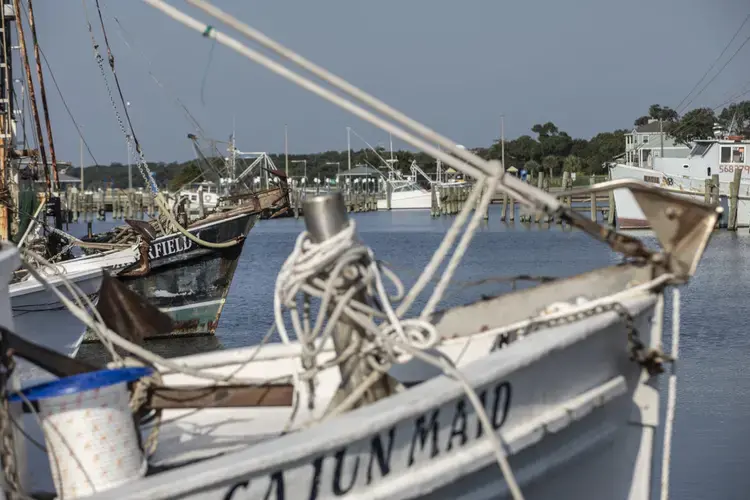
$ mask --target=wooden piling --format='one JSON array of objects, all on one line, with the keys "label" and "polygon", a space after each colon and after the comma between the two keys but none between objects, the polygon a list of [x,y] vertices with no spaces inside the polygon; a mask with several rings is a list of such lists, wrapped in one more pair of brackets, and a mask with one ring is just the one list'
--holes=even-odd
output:
[{"label": "wooden piling", "polygon": [[[596,193],[591,192],[590,197],[590,218],[593,222],[597,220],[596,209]],[[590,185],[592,186],[596,184],[595,176],[592,175],[590,178]]]},{"label": "wooden piling", "polygon": [[[717,174],[712,175],[711,183],[712,197],[713,203],[719,205],[720,203],[720,188],[719,175]],[[718,218],[716,224],[716,228],[720,228],[721,218]]]},{"label": "wooden piling", "polygon": [[437,188],[435,183],[432,183],[430,187],[431,199],[431,217],[435,217],[439,214],[439,210],[437,194]]},{"label": "wooden piling", "polygon": [[705,179],[704,186],[704,202],[707,204],[711,204],[712,184],[712,180],[710,179]]},{"label": "wooden piling", "polygon": [[741,180],[742,169],[735,169],[734,172],[733,180],[730,184],[730,197],[728,230],[737,231],[739,196],[739,192]]},{"label": "wooden piling", "polygon": [[[539,190],[543,190],[544,184],[544,180],[545,176],[543,170],[538,173],[537,183],[537,187]],[[541,221],[542,215],[539,211],[534,214],[534,222],[538,223]]]},{"label": "wooden piling", "polygon": [[97,219],[101,221],[105,220],[105,194],[103,190],[97,192],[96,200],[97,199],[96,203]]},{"label": "wooden piling", "polygon": [[[485,220],[489,220],[489,202],[484,209],[483,219]],[[487,194],[486,192],[488,188],[489,187],[485,185],[482,192],[483,197]]]}]

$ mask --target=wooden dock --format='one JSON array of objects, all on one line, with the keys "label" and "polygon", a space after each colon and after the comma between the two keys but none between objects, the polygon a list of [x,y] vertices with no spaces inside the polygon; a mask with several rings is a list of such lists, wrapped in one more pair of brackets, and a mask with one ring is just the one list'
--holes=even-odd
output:
[{"label": "wooden dock", "polygon": [[[69,222],[104,220],[110,213],[112,219],[135,218],[143,219],[155,216],[158,210],[153,194],[143,189],[135,190],[109,188],[105,190],[81,192],[77,187],[69,187],[61,196],[61,203]],[[750,200],[748,196],[739,196],[739,175],[730,183],[728,195],[719,195],[719,177],[715,173],[711,179],[706,179],[704,189],[700,192],[696,191],[691,194],[703,197],[706,203],[724,206],[728,209],[717,224],[717,228],[737,230],[737,214],[739,201]],[[473,183],[446,185],[433,184],[431,193],[432,199],[431,214],[434,217],[458,214],[468,201]],[[616,212],[613,193],[609,192],[564,197],[562,201],[576,211],[588,213],[591,220],[603,220],[614,227]],[[551,223],[547,216],[537,213],[530,213],[507,195],[498,193],[492,198],[491,203],[501,205],[500,216],[501,221],[514,222],[517,217],[520,222]],[[378,211],[378,199],[385,198],[384,205],[388,206],[388,193],[377,193],[350,189],[343,192],[348,212],[357,213]],[[539,172],[531,182],[544,191],[558,197],[560,193],[573,189],[573,182],[570,173],[564,172],[561,178],[549,180],[544,172]],[[303,213],[302,207],[305,199],[326,189],[296,187],[290,191],[290,204],[295,217],[299,218]],[[603,180],[601,176],[588,178],[588,185],[593,185]],[[662,186],[665,190],[681,194],[686,192],[678,189]],[[489,209],[484,214],[484,219],[489,219]],[[579,178],[576,186],[582,186]]]}]

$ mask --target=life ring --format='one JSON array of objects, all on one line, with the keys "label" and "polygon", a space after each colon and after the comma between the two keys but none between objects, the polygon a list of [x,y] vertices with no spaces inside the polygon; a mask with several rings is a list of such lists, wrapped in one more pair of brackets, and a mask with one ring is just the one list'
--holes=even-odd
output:
[{"label": "life ring", "polygon": [[674,184],[674,180],[672,178],[666,177],[665,176],[665,181],[668,186],[672,186]]}]

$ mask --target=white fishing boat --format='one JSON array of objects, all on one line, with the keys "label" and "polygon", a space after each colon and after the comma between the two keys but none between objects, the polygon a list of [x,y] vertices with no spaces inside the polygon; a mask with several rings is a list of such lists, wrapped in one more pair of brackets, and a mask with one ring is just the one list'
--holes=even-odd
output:
[{"label": "white fishing boat", "polygon": [[[382,114],[382,118],[368,115],[363,107],[290,70],[282,71],[275,61],[159,0],[144,0],[180,22],[351,111],[477,180],[468,201],[415,285],[407,293],[357,237],[355,222],[348,220],[340,192],[311,198],[304,205],[306,228],[278,275],[274,297],[276,324],[282,343],[167,360],[121,338],[93,318],[86,324],[136,359],[119,359],[108,371],[84,372],[10,396],[10,405],[25,398],[38,403],[49,457],[14,454],[15,471],[4,466],[6,489],[15,485],[41,495],[21,480],[32,474],[36,485],[53,483],[59,498],[208,499],[438,498],[455,499],[538,498],[648,498],[657,483],[667,488],[676,378],[671,374],[665,418],[660,415],[659,375],[675,353],[679,332],[679,293],[674,293],[672,353],[661,352],[666,287],[686,283],[695,271],[720,211],[670,194],[643,182],[617,182],[615,187],[630,189],[653,227],[662,249],[652,251],[638,240],[599,226],[540,190],[504,173],[499,162],[488,162],[404,116],[203,1],[190,2]],[[624,256],[623,264],[440,311],[436,307],[496,190],[588,233]],[[418,314],[408,312],[435,277],[437,283]],[[35,414],[22,418],[28,433],[41,439]],[[659,476],[654,473],[658,446],[664,459]],[[664,442],[656,440],[656,427],[666,423]],[[135,438],[133,411],[145,438]],[[393,280],[397,293],[388,294],[383,279]],[[289,324],[300,341],[289,341]]]},{"label": "white fishing boat", "polygon": [[[719,195],[723,197],[730,196],[730,184],[735,181],[736,172],[740,175],[739,180],[737,220],[738,227],[750,227],[750,162],[747,157],[750,140],[737,136],[726,136],[717,128],[716,138],[708,140],[696,140],[687,158],[656,157],[651,159],[651,165],[638,166],[626,164],[615,164],[610,167],[611,180],[635,179],[655,184],[671,190],[679,195],[699,200],[704,198],[706,180],[715,175],[719,175]],[[619,229],[642,229],[650,227],[648,221],[632,195],[624,189],[614,191],[617,222]]]},{"label": "white fishing boat", "polygon": [[[9,291],[14,322],[27,339],[69,356],[75,356],[83,338],[86,326],[67,309],[51,290],[32,276],[28,276],[25,280],[11,284]],[[101,282],[104,265],[100,263],[89,266],[77,264],[75,269],[69,272],[61,265],[56,268],[64,275],[65,279],[79,287],[95,304]],[[61,290],[65,289],[64,282],[61,275],[47,276],[51,284]],[[67,297],[72,295],[66,290]]]},{"label": "white fishing boat", "polygon": [[200,197],[202,201],[204,213],[210,212],[218,207],[219,203],[220,194],[214,184],[209,182],[205,182],[186,187],[179,191],[178,198],[187,198],[189,201],[189,211],[192,215],[200,213],[200,208],[201,204]]}]

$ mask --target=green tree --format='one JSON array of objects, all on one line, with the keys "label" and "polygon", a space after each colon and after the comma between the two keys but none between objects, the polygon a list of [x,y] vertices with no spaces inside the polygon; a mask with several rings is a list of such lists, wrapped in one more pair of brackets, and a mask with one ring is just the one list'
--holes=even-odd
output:
[{"label": "green tree", "polygon": [[525,163],[523,168],[530,174],[534,174],[538,173],[541,169],[541,165],[537,162],[533,160],[530,160]]},{"label": "green tree", "polygon": [[698,108],[685,113],[678,122],[670,123],[666,130],[667,134],[671,136],[680,143],[687,144],[691,141],[698,139],[707,139],[713,137],[713,128],[716,121],[716,117],[713,110],[709,108]]},{"label": "green tree", "polygon": [[723,109],[719,115],[718,120],[721,125],[728,129],[734,121],[736,128],[735,132],[746,136],[750,136],[750,101],[741,101],[743,102],[734,103]]},{"label": "green tree", "polygon": [[[538,142],[528,135],[523,135],[511,141],[506,141],[505,148],[506,158],[511,159],[519,164],[523,164],[533,159],[538,159],[540,154],[540,147]],[[494,158],[500,158],[500,146],[498,142],[493,146],[493,151],[497,145],[497,148]]]},{"label": "green tree", "polygon": [[569,154],[580,157],[585,155],[588,148],[589,142],[585,139],[573,139],[571,143]]},{"label": "green tree", "polygon": [[591,174],[596,173],[601,173],[603,166],[606,162],[611,162],[616,157],[624,153],[625,149],[625,134],[630,131],[622,129],[611,132],[606,132],[598,134],[590,140],[585,160],[587,167],[587,173]]},{"label": "green tree", "polygon": [[187,166],[183,167],[169,182],[169,190],[176,190],[186,184],[200,181],[203,177],[201,169],[194,162],[190,162]]},{"label": "green tree", "polygon": [[650,118],[647,114],[646,116],[642,116],[638,118],[634,121],[634,126],[637,127],[648,124]]},{"label": "green tree", "polygon": [[553,177],[555,175],[555,171],[559,168],[560,162],[558,157],[553,155],[549,155],[544,157],[542,164],[545,170],[549,173],[550,177]]},{"label": "green tree", "polygon": [[658,104],[654,104],[649,107],[649,117],[656,120],[660,119],[666,122],[675,122],[679,120],[679,116],[676,111],[668,107],[663,107]]},{"label": "green tree", "polygon": [[566,157],[563,163],[563,171],[572,172],[579,172],[583,171],[583,167],[584,165],[583,161],[579,157],[571,155],[571,156]]}]

